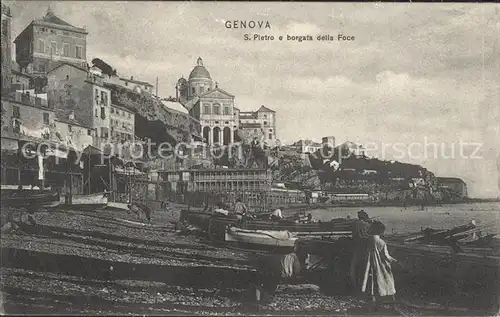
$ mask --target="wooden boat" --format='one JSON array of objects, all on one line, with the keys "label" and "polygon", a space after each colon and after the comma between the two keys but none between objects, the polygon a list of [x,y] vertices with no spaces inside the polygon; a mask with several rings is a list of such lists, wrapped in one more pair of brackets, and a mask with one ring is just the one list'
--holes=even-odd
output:
[{"label": "wooden boat", "polygon": [[72,208],[95,209],[103,208],[107,206],[108,202],[108,197],[110,192],[102,192],[98,193],[83,195],[72,195],[71,204],[67,203],[63,204],[66,206],[70,206]]},{"label": "wooden boat", "polygon": [[225,242],[237,242],[246,244],[250,245],[263,246],[274,247],[293,248],[298,238],[292,234],[288,231],[277,231],[255,230],[251,230],[243,229],[235,227],[228,227],[225,234]]},{"label": "wooden boat", "polygon": [[129,211],[129,205],[128,203],[116,202],[108,202],[106,206],[106,209],[114,210],[118,210]]},{"label": "wooden boat", "polygon": [[2,189],[1,205],[8,207],[24,207],[33,205],[40,206],[46,206],[50,207],[58,204],[60,200],[59,193],[51,191],[47,192],[35,192],[31,190],[5,190],[5,193]]},{"label": "wooden boat", "polygon": [[[248,230],[260,230],[283,231],[288,231],[294,234],[316,234],[321,236],[335,234],[340,232],[345,233],[350,233],[352,225],[355,220],[342,218],[338,218],[328,222],[302,223],[298,223],[288,220],[277,221],[252,219],[245,221],[244,228]],[[209,233],[216,238],[224,239],[224,233],[227,226],[240,226],[241,220],[234,216],[227,216],[219,214],[196,211],[181,210],[180,220],[199,227],[203,230]]]}]

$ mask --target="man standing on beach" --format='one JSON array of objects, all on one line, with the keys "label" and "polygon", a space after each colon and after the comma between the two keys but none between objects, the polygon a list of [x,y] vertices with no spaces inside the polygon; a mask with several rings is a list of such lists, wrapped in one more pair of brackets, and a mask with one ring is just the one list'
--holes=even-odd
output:
[{"label": "man standing on beach", "polygon": [[238,215],[246,215],[248,211],[248,210],[246,206],[241,200],[242,199],[238,198],[237,197],[234,209],[234,212]]},{"label": "man standing on beach", "polygon": [[363,264],[366,264],[365,258],[367,257],[367,243],[370,236],[369,232],[370,226],[370,219],[367,213],[363,210],[358,212],[358,219],[354,222],[352,230],[353,247],[353,251],[350,268],[350,273],[351,281],[352,285],[357,292],[361,291],[362,281],[363,276],[364,272]]}]

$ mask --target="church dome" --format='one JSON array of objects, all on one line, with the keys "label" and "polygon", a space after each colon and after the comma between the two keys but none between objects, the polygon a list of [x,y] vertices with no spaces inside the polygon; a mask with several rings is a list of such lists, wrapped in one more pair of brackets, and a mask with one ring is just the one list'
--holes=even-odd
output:
[{"label": "church dome", "polygon": [[191,72],[189,76],[189,79],[200,78],[211,79],[210,73],[208,71],[203,65],[203,62],[201,58],[198,58],[197,63],[197,64]]}]

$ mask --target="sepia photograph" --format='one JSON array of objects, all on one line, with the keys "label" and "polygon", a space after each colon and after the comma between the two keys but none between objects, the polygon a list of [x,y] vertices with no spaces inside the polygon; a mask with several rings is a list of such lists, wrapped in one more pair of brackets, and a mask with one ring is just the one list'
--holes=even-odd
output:
[{"label": "sepia photograph", "polygon": [[489,3],[122,1],[44,1],[6,0],[1,3],[1,168],[0,311],[1,315],[337,316],[500,316],[500,5]]}]

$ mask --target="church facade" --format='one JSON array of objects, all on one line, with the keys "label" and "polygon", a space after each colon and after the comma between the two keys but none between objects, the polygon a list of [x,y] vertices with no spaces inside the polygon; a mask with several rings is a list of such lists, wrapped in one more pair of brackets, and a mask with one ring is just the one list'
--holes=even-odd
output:
[{"label": "church facade", "polygon": [[188,79],[182,78],[179,79],[176,86],[176,97],[183,106],[187,108],[191,116],[200,121],[204,141],[209,144],[220,144],[227,145],[233,143],[239,126],[238,113],[234,106],[234,100],[235,96],[218,87],[218,84],[212,80],[211,75],[205,67],[201,58],[198,58],[197,63],[191,72]]}]

